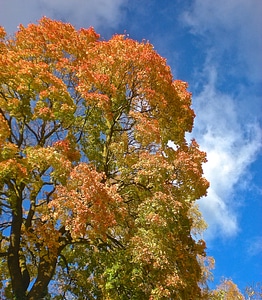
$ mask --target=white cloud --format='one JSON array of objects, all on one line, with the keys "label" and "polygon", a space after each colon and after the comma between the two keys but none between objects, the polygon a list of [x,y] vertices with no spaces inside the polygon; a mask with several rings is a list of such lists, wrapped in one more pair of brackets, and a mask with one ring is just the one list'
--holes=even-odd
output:
[{"label": "white cloud", "polygon": [[[262,81],[261,67],[262,69],[262,38],[261,34],[262,22],[262,0],[229,0],[215,1],[209,0],[205,1],[199,0],[195,0],[189,10],[183,14],[183,21],[190,26],[192,33],[205,37],[202,42],[212,46],[213,54],[216,58],[223,60],[226,55],[228,60],[234,61],[238,70],[241,66],[241,71],[238,75],[245,76],[250,80],[258,81]],[[232,70],[237,76],[236,69]]]},{"label": "white cloud", "polygon": [[246,183],[243,177],[247,174],[249,165],[254,161],[258,152],[261,147],[261,129],[257,123],[250,123],[240,124],[241,118],[241,114],[237,108],[238,99],[232,97],[217,90],[216,85],[216,72],[214,68],[209,67],[204,71],[208,77],[208,81],[204,86],[200,94],[193,97],[194,107],[197,116],[193,133],[201,147],[201,149],[207,152],[207,157],[208,161],[204,166],[204,175],[210,182],[210,188],[207,197],[200,200],[200,207],[209,226],[207,233],[207,238],[211,238],[221,234],[221,236],[232,236],[238,233],[238,229],[237,207],[240,205],[235,198],[235,191],[236,185],[245,187]]},{"label": "white cloud", "polygon": [[48,10],[53,18],[61,16],[69,22],[82,27],[87,25],[84,24],[91,25],[95,27],[103,27],[107,26],[111,28],[117,26],[122,17],[123,13],[121,9],[126,1],[126,0],[66,0],[55,0],[57,1],[49,0],[40,0],[42,6]]},{"label": "white cloud", "polygon": [[204,218],[208,224],[208,228],[205,234],[205,238],[209,240],[213,239],[219,235],[227,237],[234,235],[238,232],[238,228],[237,219],[236,215],[231,211],[223,198],[219,195],[217,190],[211,187],[208,193],[208,197],[200,200],[200,208],[204,216]]},{"label": "white cloud", "polygon": [[25,25],[29,23],[34,23],[43,16],[61,20],[72,23],[75,27],[87,27],[92,26],[96,29],[109,27],[110,28],[116,27],[123,16],[123,11],[122,9],[127,0],[54,0],[27,0],[23,1],[15,0],[0,0],[0,25],[4,26],[9,34],[16,32],[17,26],[21,23]]},{"label": "white cloud", "polygon": [[258,0],[233,0],[211,1],[194,0],[182,18],[184,22],[189,28],[192,34],[199,38],[199,49],[205,57],[205,63],[194,70],[196,86],[191,88],[199,92],[193,92],[194,108],[197,116],[193,133],[203,150],[207,152],[208,163],[204,167],[204,172],[211,185],[207,197],[200,200],[200,207],[209,226],[207,233],[207,238],[214,238],[218,236],[235,236],[240,229],[238,222],[238,209],[241,204],[237,198],[238,187],[245,189],[250,178],[249,169],[250,164],[255,161],[262,142],[262,133],[258,123],[261,118],[261,89],[260,84],[262,80],[262,40],[261,36],[262,20],[262,2]]}]

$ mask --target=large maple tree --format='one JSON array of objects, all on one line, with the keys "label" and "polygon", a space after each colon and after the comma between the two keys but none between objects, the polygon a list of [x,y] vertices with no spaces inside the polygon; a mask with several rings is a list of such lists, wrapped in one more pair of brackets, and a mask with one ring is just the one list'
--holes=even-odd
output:
[{"label": "large maple tree", "polygon": [[202,164],[206,159],[195,141],[187,142],[184,134],[192,130],[194,115],[191,105],[191,96],[184,81],[174,80],[165,60],[146,42],[137,42],[122,35],[115,35],[109,41],[102,40],[92,28],[76,30],[72,25],[44,18],[39,23],[20,28],[14,36],[6,38],[4,30],[0,31],[0,166],[1,291],[3,299],[201,299],[205,296],[201,289],[206,279],[205,242],[193,236],[203,229],[203,222],[195,201],[206,194],[208,183],[202,176]]}]

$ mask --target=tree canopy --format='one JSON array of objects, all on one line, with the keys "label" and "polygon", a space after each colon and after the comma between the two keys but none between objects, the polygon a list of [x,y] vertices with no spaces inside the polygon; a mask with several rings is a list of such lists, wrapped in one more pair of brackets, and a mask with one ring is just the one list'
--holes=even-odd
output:
[{"label": "tree canopy", "polygon": [[173,79],[171,71],[166,62],[148,42],[137,42],[123,35],[116,35],[106,42],[92,28],[76,30],[72,25],[44,18],[39,23],[20,28],[13,37],[5,37],[4,29],[0,30],[0,201],[1,258],[0,267],[2,299],[204,299],[203,287],[207,280],[209,259],[205,255],[205,242],[196,236],[205,226],[195,201],[205,195],[208,187],[208,182],[202,175],[202,165],[206,160],[204,152],[200,151],[196,141],[186,142],[185,133],[192,130],[194,115],[191,105],[191,97],[185,82]]}]

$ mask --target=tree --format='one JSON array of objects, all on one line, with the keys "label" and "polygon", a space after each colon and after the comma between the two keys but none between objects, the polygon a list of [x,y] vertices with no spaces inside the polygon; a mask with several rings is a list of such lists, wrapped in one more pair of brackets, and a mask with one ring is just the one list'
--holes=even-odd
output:
[{"label": "tree", "polygon": [[206,162],[205,153],[201,152],[195,140],[188,144],[185,139],[185,133],[192,130],[194,115],[191,105],[191,95],[187,90],[187,84],[178,80],[173,80],[171,72],[164,59],[146,42],[139,43],[121,35],[116,35],[108,41],[101,40],[92,28],[76,30],[72,25],[43,18],[36,25],[31,24],[26,28],[21,25],[15,37],[5,38],[4,29],[0,30],[0,148],[1,262],[2,298],[10,299],[84,299],[202,299],[203,295],[200,286],[206,282],[205,245],[203,240],[194,238],[193,233],[203,230],[203,220],[194,202],[205,194],[209,184],[202,176],[202,163]]},{"label": "tree", "polygon": [[241,292],[239,290],[237,286],[232,280],[228,279],[223,279],[220,285],[218,285],[217,289],[211,292],[209,298],[213,300],[229,300],[233,299],[238,300],[243,300],[245,299]]},{"label": "tree", "polygon": [[250,285],[245,288],[245,299],[250,300],[255,300],[262,299],[262,283],[260,282],[254,282],[254,283]]}]

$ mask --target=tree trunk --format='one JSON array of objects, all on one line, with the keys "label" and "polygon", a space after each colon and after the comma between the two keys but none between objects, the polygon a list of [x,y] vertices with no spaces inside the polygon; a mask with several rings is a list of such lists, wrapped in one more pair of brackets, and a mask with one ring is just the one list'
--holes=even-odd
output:
[{"label": "tree trunk", "polygon": [[43,297],[47,295],[46,294],[48,290],[47,288],[49,283],[53,276],[56,266],[57,260],[57,256],[49,257],[48,255],[44,255],[46,256],[41,257],[38,269],[38,275],[34,284],[29,293],[28,292],[27,300],[38,300],[43,299]]},{"label": "tree trunk", "polygon": [[12,218],[11,227],[10,242],[8,250],[8,260],[7,258],[9,272],[10,274],[13,293],[16,300],[21,300],[25,299],[25,294],[27,287],[23,279],[23,275],[21,269],[19,256],[20,244],[21,231],[22,219],[22,187],[15,186],[15,184],[10,184],[9,187],[17,195],[11,200],[12,210]]}]

